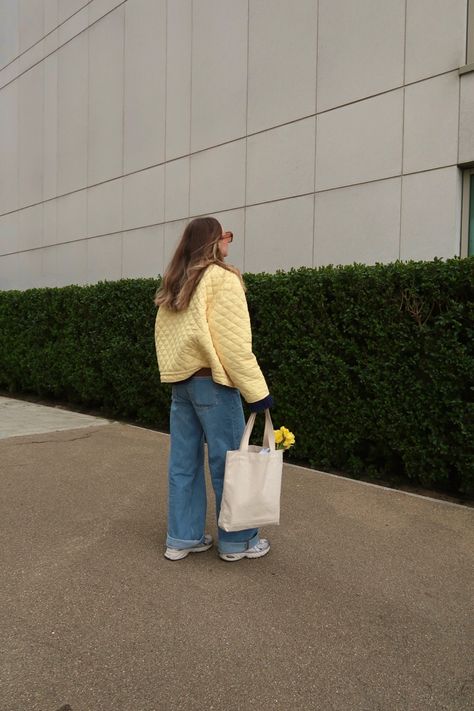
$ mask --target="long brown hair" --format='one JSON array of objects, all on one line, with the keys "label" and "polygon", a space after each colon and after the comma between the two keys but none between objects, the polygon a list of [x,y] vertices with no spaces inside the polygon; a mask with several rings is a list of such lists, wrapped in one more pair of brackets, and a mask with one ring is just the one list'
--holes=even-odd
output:
[{"label": "long brown hair", "polygon": [[220,255],[218,246],[222,233],[222,228],[218,220],[212,217],[194,218],[186,227],[174,254],[165,272],[161,286],[156,293],[154,301],[156,306],[164,306],[173,311],[181,311],[187,308],[195,289],[202,277],[206,268],[212,264],[216,264],[238,275],[243,285],[239,269],[225,263]]}]

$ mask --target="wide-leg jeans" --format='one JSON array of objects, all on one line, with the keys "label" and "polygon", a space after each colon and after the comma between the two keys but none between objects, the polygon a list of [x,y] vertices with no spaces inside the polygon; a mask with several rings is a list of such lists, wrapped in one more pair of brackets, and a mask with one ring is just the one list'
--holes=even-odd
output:
[{"label": "wide-leg jeans", "polygon": [[[168,528],[166,546],[180,549],[194,546],[204,542],[207,498],[206,493],[204,461],[204,441],[207,441],[209,466],[216,504],[216,519],[219,517],[223,488],[226,452],[239,448],[245,422],[240,394],[237,389],[216,384],[210,377],[195,376],[181,383],[173,383],[170,419],[171,442],[169,459],[168,500]],[[218,526],[218,549],[223,552],[240,552],[259,543],[259,529],[248,529],[236,532],[226,532]]]}]

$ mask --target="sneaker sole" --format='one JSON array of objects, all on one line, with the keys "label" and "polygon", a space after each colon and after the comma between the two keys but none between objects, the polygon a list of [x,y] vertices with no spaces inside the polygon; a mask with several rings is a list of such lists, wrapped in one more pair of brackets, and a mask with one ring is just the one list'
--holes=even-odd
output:
[{"label": "sneaker sole", "polygon": [[231,553],[226,554],[224,553],[218,555],[223,560],[227,562],[234,562],[240,560],[244,558],[259,558],[265,556],[270,550],[270,545],[268,548],[261,552],[247,553],[249,552],[235,553]]},{"label": "sneaker sole", "polygon": [[180,560],[186,557],[191,553],[196,553],[203,552],[208,550],[212,547],[213,543],[208,544],[204,545],[191,549],[183,550],[177,550],[172,552],[174,553],[168,554],[166,550],[164,556],[166,559],[174,561],[176,560]]}]

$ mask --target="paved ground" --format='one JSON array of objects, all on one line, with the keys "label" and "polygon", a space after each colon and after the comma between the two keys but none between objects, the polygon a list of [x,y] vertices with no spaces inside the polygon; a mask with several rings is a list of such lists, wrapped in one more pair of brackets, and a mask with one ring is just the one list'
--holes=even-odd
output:
[{"label": "paved ground", "polygon": [[[474,510],[291,466],[285,466],[281,525],[263,531],[272,540],[271,554],[260,560],[224,563],[213,550],[173,563],[162,557],[166,525],[166,480],[168,435],[115,422],[69,420],[64,411],[21,403],[21,410],[0,401],[0,430],[10,433],[0,441],[0,531],[3,545],[0,597],[1,661],[1,711],[56,711],[68,703],[72,711],[265,711],[269,709],[335,711],[471,711],[474,707],[473,626]],[[209,510],[209,531],[215,532],[214,517]]]},{"label": "paved ground", "polygon": [[61,407],[47,407],[21,400],[0,396],[0,439],[16,436],[89,427],[93,425],[108,424],[113,421],[66,410]]}]

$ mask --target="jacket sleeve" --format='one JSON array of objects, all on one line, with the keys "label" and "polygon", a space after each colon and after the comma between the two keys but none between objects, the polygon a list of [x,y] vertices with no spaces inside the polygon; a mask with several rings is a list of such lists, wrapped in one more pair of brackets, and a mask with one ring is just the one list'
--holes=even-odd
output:
[{"label": "jacket sleeve", "polygon": [[223,270],[224,274],[213,286],[212,295],[208,302],[207,317],[211,336],[217,355],[233,384],[239,389],[246,402],[251,403],[262,400],[270,394],[264,377],[255,356],[252,351],[252,339],[250,319],[245,294],[238,276],[232,272]]}]

